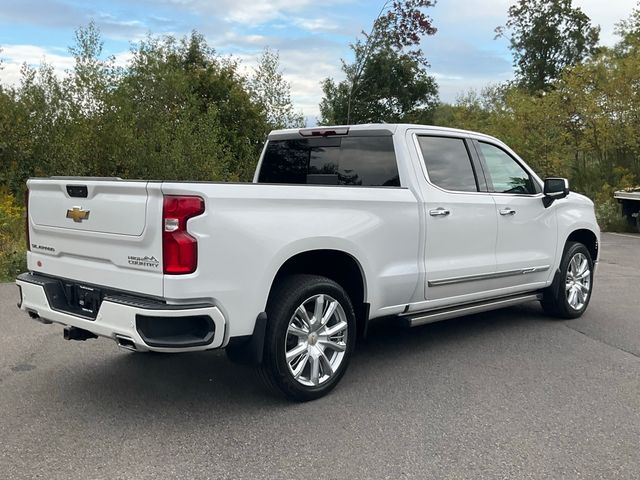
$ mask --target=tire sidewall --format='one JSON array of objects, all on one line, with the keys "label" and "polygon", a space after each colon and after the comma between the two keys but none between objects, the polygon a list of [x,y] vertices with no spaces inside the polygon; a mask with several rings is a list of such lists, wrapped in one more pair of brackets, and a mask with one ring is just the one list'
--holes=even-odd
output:
[{"label": "tire sidewall", "polygon": [[[286,280],[276,292],[276,296],[267,307],[267,314],[269,319],[265,349],[265,359],[277,385],[288,397],[300,400],[310,400],[323,396],[335,387],[345,373],[355,344],[356,330],[356,323],[354,309],[348,296],[339,284],[325,277],[306,275],[295,275]],[[311,387],[303,385],[293,378],[285,358],[286,350],[285,341],[290,320],[298,306],[308,299],[319,294],[327,294],[339,302],[344,311],[347,323],[347,345],[343,359],[338,369],[332,377],[324,383],[315,387]]]},{"label": "tire sidewall", "polygon": [[[567,247],[562,259],[557,293],[559,302],[562,313],[568,318],[576,318],[582,315],[586,310],[590,302],[593,293],[594,283],[594,278],[593,261],[589,251],[582,243],[570,243]],[[590,273],[590,287],[589,294],[582,308],[577,310],[569,305],[566,287],[566,283],[567,273],[570,261],[578,253],[582,253],[588,261]]]}]

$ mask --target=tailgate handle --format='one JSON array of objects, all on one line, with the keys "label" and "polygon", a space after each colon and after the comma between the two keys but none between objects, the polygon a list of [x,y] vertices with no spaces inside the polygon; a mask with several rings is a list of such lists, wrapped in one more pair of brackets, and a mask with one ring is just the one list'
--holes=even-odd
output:
[{"label": "tailgate handle", "polygon": [[87,186],[81,185],[67,185],[66,188],[67,192],[70,197],[81,198],[87,198],[88,194],[88,190]]}]

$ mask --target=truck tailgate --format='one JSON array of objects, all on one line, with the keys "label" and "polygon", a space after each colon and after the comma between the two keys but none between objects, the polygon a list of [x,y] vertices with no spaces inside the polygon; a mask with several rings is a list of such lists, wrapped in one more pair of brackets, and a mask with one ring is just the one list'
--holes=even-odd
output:
[{"label": "truck tailgate", "polygon": [[29,193],[29,243],[28,266],[31,271],[52,275],[83,283],[158,296],[163,295],[162,250],[162,196],[160,183],[141,181],[103,180],[76,177],[66,178],[32,179],[28,181]]}]

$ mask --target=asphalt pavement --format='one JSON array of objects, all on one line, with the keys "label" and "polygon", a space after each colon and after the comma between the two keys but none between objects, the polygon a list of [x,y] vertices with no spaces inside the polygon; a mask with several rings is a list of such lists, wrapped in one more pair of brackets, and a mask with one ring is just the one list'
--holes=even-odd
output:
[{"label": "asphalt pavement", "polygon": [[229,362],[223,352],[174,355],[137,354],[124,351],[106,339],[72,342],[62,340],[62,326],[38,324],[16,309],[17,289],[13,284],[0,284],[0,478],[14,479],[209,479],[401,479],[640,478],[640,235],[604,234],[594,296],[584,317],[569,322],[548,319],[536,303],[411,329],[399,328],[391,322],[373,324],[367,341],[359,345],[346,376],[332,394],[315,402],[295,404],[267,394],[249,369]]}]

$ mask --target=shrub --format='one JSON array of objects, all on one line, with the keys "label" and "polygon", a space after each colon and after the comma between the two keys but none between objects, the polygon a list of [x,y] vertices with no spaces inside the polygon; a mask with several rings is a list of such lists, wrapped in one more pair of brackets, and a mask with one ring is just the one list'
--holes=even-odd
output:
[{"label": "shrub", "polygon": [[600,227],[602,231],[613,232],[621,232],[628,231],[629,227],[625,218],[623,217],[620,206],[614,199],[610,199],[596,204],[596,216]]},{"label": "shrub", "polygon": [[24,208],[19,205],[13,195],[4,193],[0,193],[0,281],[7,281],[12,280],[20,273],[26,271],[25,236],[24,227]]}]

